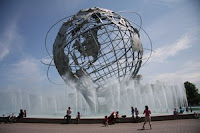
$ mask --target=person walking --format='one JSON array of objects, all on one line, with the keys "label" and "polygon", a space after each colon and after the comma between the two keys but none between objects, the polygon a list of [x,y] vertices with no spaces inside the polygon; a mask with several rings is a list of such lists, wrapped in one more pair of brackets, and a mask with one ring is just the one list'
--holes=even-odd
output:
[{"label": "person walking", "polygon": [[152,129],[151,124],[151,117],[150,116],[151,112],[148,107],[149,106],[145,106],[145,110],[144,110],[143,114],[145,114],[145,120],[143,125],[143,129],[145,129],[145,127],[144,127],[147,121],[148,123],[149,121],[150,129]]}]

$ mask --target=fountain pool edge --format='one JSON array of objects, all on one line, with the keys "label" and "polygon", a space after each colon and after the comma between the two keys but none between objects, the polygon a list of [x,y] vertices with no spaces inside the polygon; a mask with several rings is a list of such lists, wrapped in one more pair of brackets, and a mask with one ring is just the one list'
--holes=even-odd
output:
[{"label": "fountain pool edge", "polygon": [[[18,123],[45,123],[60,124],[64,124],[64,119],[60,118],[30,118],[26,117],[28,118],[23,118],[19,120],[18,119]],[[168,120],[185,119],[195,119],[195,118],[194,114],[182,114],[177,116],[169,115],[153,116],[151,118],[152,121],[161,121]],[[92,124],[103,123],[104,118],[83,118],[81,119],[79,124]],[[144,117],[142,117],[139,119],[137,119],[137,121],[131,117],[121,118],[120,116],[120,122],[117,123],[129,123],[142,122],[144,121]],[[72,119],[72,124],[75,124],[76,122],[76,120],[74,119]]]}]

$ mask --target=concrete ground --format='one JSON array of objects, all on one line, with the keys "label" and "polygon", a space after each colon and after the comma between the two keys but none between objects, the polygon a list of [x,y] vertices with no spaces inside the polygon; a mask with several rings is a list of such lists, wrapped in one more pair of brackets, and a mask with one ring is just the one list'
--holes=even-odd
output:
[{"label": "concrete ground", "polygon": [[98,124],[49,124],[29,123],[20,123],[8,124],[4,123],[0,124],[0,133],[137,133],[135,132],[141,133],[145,132],[145,133],[149,132],[156,133],[200,133],[200,120],[198,119],[183,119],[181,120],[176,120],[160,121],[156,121],[152,122],[152,128],[150,131],[149,125],[150,124],[146,123],[145,128],[145,130],[142,130],[142,127],[143,123],[119,123],[114,125],[110,125],[107,127],[102,126],[104,125]]}]

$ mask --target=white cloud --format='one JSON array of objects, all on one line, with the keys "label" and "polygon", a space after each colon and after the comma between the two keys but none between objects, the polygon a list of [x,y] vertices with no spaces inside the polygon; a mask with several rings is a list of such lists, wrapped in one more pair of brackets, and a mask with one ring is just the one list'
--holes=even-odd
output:
[{"label": "white cloud", "polygon": [[[172,57],[179,53],[180,51],[190,48],[192,46],[191,43],[193,41],[190,35],[191,34],[185,34],[184,36],[177,40],[173,43],[168,45],[164,45],[163,47],[158,48],[155,50],[154,50],[155,52],[150,60],[150,62],[164,62],[167,58]],[[144,55],[144,57],[147,57],[147,55]]]},{"label": "white cloud", "polygon": [[[175,82],[180,82],[182,83],[186,81],[192,82],[192,83],[196,84],[197,87],[200,88],[200,64],[198,58],[198,54],[197,56],[195,52],[197,51],[198,47],[197,45],[199,41],[199,39],[198,35],[199,31],[197,27],[190,27],[192,28],[188,29],[188,32],[183,35],[172,43],[161,47],[154,50],[153,57],[152,56],[147,64],[149,64],[143,68],[144,78],[144,82],[151,83],[157,81],[155,80],[166,81],[167,83],[171,82],[175,84],[177,83]],[[179,54],[183,54],[183,50],[187,50],[194,51],[194,53],[185,52],[189,53],[188,58],[190,59],[182,60],[184,59],[179,59],[175,61],[175,59],[169,57],[175,57]],[[186,58],[188,57],[183,57]]]},{"label": "white cloud", "polygon": [[18,28],[16,22],[17,24],[17,20],[13,20],[12,22],[5,27],[5,31],[2,34],[2,36],[0,36],[0,62],[5,59],[7,55],[8,56],[13,50],[21,49],[21,45],[23,42],[23,38],[18,31]]},{"label": "white cloud", "polygon": [[[13,70],[16,74],[23,75],[23,76],[28,78],[29,79],[35,79],[37,76],[37,78],[40,77],[41,73],[40,72],[39,62],[40,64],[39,60],[32,58],[28,57],[30,58],[27,58],[21,61],[16,64],[14,64],[15,69]],[[34,74],[35,76],[32,75]]]},{"label": "white cloud", "polygon": [[36,87],[37,88],[41,87],[42,83],[46,77],[45,76],[44,71],[43,73],[40,61],[32,57],[26,57],[26,58],[14,64],[12,64],[12,66],[9,72],[8,73],[7,77],[9,80],[10,86],[17,87],[28,88],[32,88]]},{"label": "white cloud", "polygon": [[150,2],[158,6],[162,6],[163,5],[168,7],[172,7],[176,5],[181,2],[183,1],[179,0],[155,0],[151,1],[149,0],[145,0],[146,2]]},{"label": "white cloud", "polygon": [[[177,71],[169,73],[164,73],[158,74],[153,78],[151,79],[164,81],[176,83],[177,82],[183,82],[187,81],[191,82],[198,85],[197,86],[199,89],[200,81],[200,73],[199,68],[200,70],[200,65],[199,61],[189,61],[182,65],[182,68],[181,68]],[[152,80],[151,82],[153,82]]]},{"label": "white cloud", "polygon": [[[49,95],[47,96],[54,96],[60,94],[58,95],[65,93],[65,89],[68,87],[61,78],[54,78],[57,80],[51,79],[56,83],[61,83],[64,85],[56,85],[51,83],[48,79],[46,74],[47,66],[46,66],[40,62],[40,60],[33,57],[31,57],[27,55],[26,58],[22,59],[18,62],[14,64],[11,64],[9,68],[9,71],[6,72],[6,76],[5,76],[7,84],[7,85],[1,88],[0,89],[0,93],[2,89],[3,90],[7,90],[6,91],[15,93],[19,91],[20,93],[31,94],[35,94],[43,96]],[[56,74],[53,74],[53,76],[59,76],[59,75],[56,71]]]},{"label": "white cloud", "polygon": [[9,53],[9,49],[4,47],[5,48],[1,48],[0,53],[0,61],[2,61],[6,55],[7,56]]},{"label": "white cloud", "polygon": [[52,57],[48,56],[44,58],[41,60],[41,63],[45,64],[43,65],[48,65],[55,66],[54,61],[53,59],[52,61]]},{"label": "white cloud", "polygon": [[[50,81],[49,82],[46,74],[47,70],[47,66],[43,64],[42,64],[40,60],[33,57],[31,57],[27,55],[26,58],[22,59],[18,62],[14,64],[11,64],[11,67],[7,74],[6,78],[8,79],[7,82],[9,83],[7,87],[15,89],[19,88],[32,89],[40,92],[50,90],[60,89],[66,88],[66,86],[64,82],[60,76],[59,75],[57,71],[51,69],[49,72],[49,77],[53,82],[58,84],[62,84],[62,86],[53,84]],[[55,66],[52,67],[55,69]]]}]

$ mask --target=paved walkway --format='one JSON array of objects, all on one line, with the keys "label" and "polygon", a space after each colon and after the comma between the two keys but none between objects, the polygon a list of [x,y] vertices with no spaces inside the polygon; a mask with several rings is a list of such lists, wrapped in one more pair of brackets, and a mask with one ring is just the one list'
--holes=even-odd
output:
[{"label": "paved walkway", "polygon": [[144,130],[141,129],[143,123],[119,123],[114,125],[110,125],[107,127],[102,126],[104,125],[98,124],[49,124],[29,123],[24,123],[6,124],[4,123],[0,124],[0,133],[141,133],[145,132],[145,133],[149,132],[156,133],[200,133],[200,120],[194,119],[185,119],[181,120],[176,120],[162,121],[158,121],[152,122],[152,128],[150,131],[148,122],[145,126],[147,128]]}]

